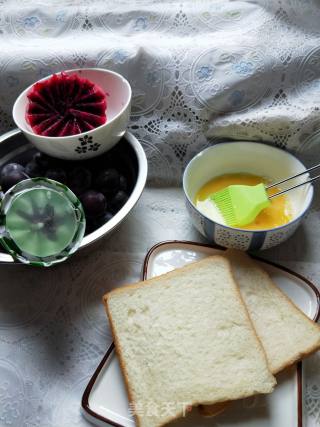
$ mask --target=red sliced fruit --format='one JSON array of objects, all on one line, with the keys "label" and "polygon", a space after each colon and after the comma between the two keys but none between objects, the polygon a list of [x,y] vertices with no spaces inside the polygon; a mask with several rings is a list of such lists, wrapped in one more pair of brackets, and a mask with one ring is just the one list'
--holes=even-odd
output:
[{"label": "red sliced fruit", "polygon": [[55,137],[68,136],[77,134],[91,130],[105,123],[107,119],[106,114],[107,103],[106,100],[106,95],[101,88],[87,79],[81,78],[76,74],[68,75],[62,72],[54,75],[48,79],[34,84],[29,92],[27,96],[29,100],[26,111],[26,120],[36,134],[46,136]]}]

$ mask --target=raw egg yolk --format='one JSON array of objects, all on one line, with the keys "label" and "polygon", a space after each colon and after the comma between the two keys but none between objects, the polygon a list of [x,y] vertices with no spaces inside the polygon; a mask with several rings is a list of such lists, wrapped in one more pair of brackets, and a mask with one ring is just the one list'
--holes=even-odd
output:
[{"label": "raw egg yolk", "polygon": [[[197,193],[195,199],[195,204],[197,208],[212,220],[220,222],[218,219],[216,214],[217,210],[210,198],[211,194],[232,185],[236,184],[253,186],[262,183],[268,185],[268,180],[262,177],[254,175],[241,173],[235,174],[228,174],[216,177],[205,184]],[[252,223],[240,227],[243,229],[253,230],[266,229],[271,229],[288,223],[292,218],[290,203],[286,195],[281,195],[271,200],[271,205],[260,212],[260,213]],[[268,195],[272,195],[280,191],[278,187],[274,187],[268,191]]]}]

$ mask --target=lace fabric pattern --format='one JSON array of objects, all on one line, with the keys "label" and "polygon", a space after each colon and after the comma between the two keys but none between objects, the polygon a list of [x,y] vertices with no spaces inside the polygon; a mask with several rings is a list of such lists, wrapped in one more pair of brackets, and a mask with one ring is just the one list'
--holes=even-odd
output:
[{"label": "lace fabric pattern", "polygon": [[[132,215],[109,240],[73,257],[70,262],[48,270],[29,270],[24,267],[2,267],[0,294],[0,426],[28,427],[89,426],[79,413],[80,399],[84,388],[111,341],[111,335],[100,297],[111,288],[139,279],[145,253],[153,244],[166,239],[203,240],[191,225],[186,211],[180,186],[182,173],[187,163],[197,152],[214,143],[227,139],[265,141],[294,152],[310,166],[320,160],[319,136],[320,54],[320,6],[318,0],[185,0],[180,2],[172,0],[91,0],[44,1],[0,0],[0,129],[3,133],[13,127],[11,112],[14,101],[21,91],[40,78],[65,69],[84,67],[101,67],[119,72],[129,80],[133,90],[132,113],[129,128],[141,142],[147,155],[149,164],[148,186]],[[263,252],[264,256],[303,274],[319,286],[319,195],[316,191],[316,200],[303,225],[287,243]],[[320,426],[320,356],[316,354],[305,363],[306,383],[305,407],[307,427]]]}]

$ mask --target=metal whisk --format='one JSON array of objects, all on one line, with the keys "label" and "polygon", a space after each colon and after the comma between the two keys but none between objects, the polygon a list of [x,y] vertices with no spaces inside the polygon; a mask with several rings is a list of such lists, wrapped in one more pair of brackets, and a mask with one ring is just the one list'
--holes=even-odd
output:
[{"label": "metal whisk", "polygon": [[[290,180],[301,176],[312,171],[313,170],[320,167],[320,164],[318,164],[302,172],[290,177],[277,182],[272,184],[268,186],[266,186],[266,190],[267,190],[273,187],[277,186]],[[311,178],[304,182],[298,184],[287,189],[281,191],[273,195],[270,195],[269,198],[270,199],[278,196],[294,189],[312,182],[320,178],[320,174],[316,176]]]}]

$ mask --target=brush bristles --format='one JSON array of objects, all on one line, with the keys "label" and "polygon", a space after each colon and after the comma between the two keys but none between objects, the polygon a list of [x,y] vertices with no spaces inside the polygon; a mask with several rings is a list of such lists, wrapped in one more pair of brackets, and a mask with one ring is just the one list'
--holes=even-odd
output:
[{"label": "brush bristles", "polygon": [[236,224],[236,218],[231,199],[230,195],[228,190],[226,189],[213,194],[211,197],[214,202],[222,215],[227,224],[227,225],[232,226]]}]

